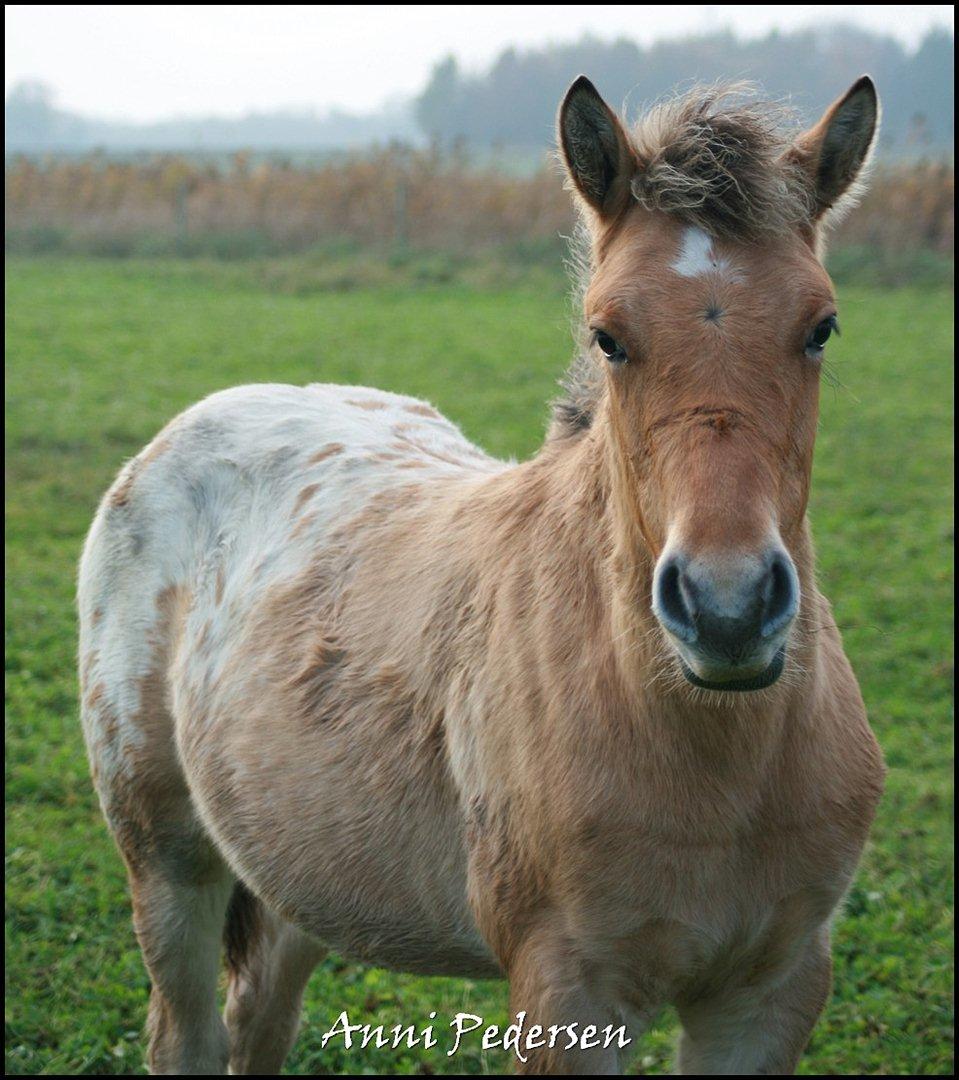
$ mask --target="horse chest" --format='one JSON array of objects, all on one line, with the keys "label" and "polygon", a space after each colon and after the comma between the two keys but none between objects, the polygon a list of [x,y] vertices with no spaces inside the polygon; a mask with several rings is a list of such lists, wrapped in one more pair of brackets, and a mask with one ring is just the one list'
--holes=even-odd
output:
[{"label": "horse chest", "polygon": [[682,827],[651,804],[632,814],[624,814],[621,800],[613,798],[587,815],[570,813],[556,831],[536,841],[516,835],[516,822],[498,822],[495,814],[476,814],[471,831],[471,867],[482,929],[499,955],[509,955],[513,930],[498,914],[506,910],[547,935],[572,937],[577,954],[585,956],[640,1007],[674,1001],[718,980],[748,978],[761,983],[774,978],[793,962],[803,943],[825,923],[845,888],[855,857],[840,835],[818,816],[803,817],[754,806],[751,814],[722,820],[712,810],[698,823]]},{"label": "horse chest", "polygon": [[744,982],[760,985],[774,980],[794,962],[798,952],[829,916],[841,896],[846,879],[841,870],[817,860],[817,831],[813,827],[762,837],[748,831],[730,841],[703,840],[630,830],[613,842],[610,837],[594,851],[593,874],[588,876],[584,862],[580,884],[566,883],[568,908],[594,961],[637,1007],[644,1008],[697,995],[714,984]]},{"label": "horse chest", "polygon": [[746,889],[728,889],[715,895],[709,904],[700,897],[657,915],[636,913],[615,943],[602,942],[596,950],[596,959],[627,1002],[641,1008],[694,999],[721,985],[760,987],[776,982],[792,965],[825,920],[839,896],[831,891],[807,887],[777,898],[768,895],[750,896]]}]

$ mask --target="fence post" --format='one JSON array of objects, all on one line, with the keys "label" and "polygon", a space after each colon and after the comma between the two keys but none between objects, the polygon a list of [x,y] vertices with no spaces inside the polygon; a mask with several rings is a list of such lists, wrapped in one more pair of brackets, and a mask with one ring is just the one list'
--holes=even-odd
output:
[{"label": "fence post", "polygon": [[408,187],[406,177],[401,175],[397,180],[395,188],[394,211],[394,247],[401,252],[406,250],[408,239]]},{"label": "fence post", "polygon": [[181,178],[176,185],[174,195],[174,221],[177,243],[181,248],[185,247],[188,231],[188,217],[187,198],[189,187],[186,178]]}]

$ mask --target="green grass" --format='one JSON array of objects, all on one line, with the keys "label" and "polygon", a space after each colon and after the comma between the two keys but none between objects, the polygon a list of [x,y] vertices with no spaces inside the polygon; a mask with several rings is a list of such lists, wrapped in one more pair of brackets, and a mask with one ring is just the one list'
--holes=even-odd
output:
[{"label": "green grass", "polygon": [[[77,717],[73,596],[75,559],[99,497],[118,467],[179,409],[212,390],[250,381],[357,381],[428,397],[495,454],[528,456],[538,445],[553,384],[568,354],[568,313],[558,279],[505,288],[479,283],[354,285],[293,276],[285,267],[219,267],[198,263],[49,260],[12,260],[8,273],[7,483],[7,1072],[123,1073],[143,1071],[143,1030],[148,984],[132,933],[124,874],[93,798]],[[831,598],[890,768],[887,791],[860,874],[836,929],[836,990],[801,1067],[805,1074],[947,1074],[952,1065],[951,502],[952,305],[947,290],[878,291],[844,288],[839,296],[844,336],[830,348],[832,366],[849,390],[825,387],[812,510],[822,586]],[[452,1060],[440,1053],[321,1050],[319,1038],[342,1008],[368,1023],[424,1022],[432,1009],[442,1017],[462,1009],[502,1023],[507,1004],[503,985],[394,975],[329,959],[309,986],[306,1023],[288,1069],[300,1072],[501,1072],[506,1058],[472,1048]],[[643,1042],[633,1068],[657,1074],[672,1069],[673,1019],[668,1014]]]}]

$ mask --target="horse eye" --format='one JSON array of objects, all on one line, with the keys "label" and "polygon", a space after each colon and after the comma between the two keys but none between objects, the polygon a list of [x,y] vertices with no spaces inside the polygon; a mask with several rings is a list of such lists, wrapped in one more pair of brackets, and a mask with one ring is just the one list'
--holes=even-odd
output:
[{"label": "horse eye", "polygon": [[833,315],[819,323],[806,342],[805,351],[808,356],[818,357],[822,352],[833,331],[839,333],[837,318]]},{"label": "horse eye", "polygon": [[602,331],[596,331],[595,336],[596,343],[607,359],[611,361],[622,362],[626,360],[625,352],[619,344],[609,335]]}]

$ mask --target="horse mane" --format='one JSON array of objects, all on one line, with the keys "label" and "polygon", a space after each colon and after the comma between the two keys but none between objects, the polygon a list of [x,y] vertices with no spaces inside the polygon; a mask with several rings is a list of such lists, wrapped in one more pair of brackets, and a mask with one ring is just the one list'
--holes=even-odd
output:
[{"label": "horse mane", "polygon": [[[633,197],[645,209],[669,214],[686,224],[697,226],[712,237],[749,242],[812,226],[815,204],[808,174],[788,152],[798,132],[794,111],[781,104],[763,99],[749,83],[732,83],[696,87],[653,105],[631,130],[631,141],[639,164],[630,186]],[[587,352],[585,331],[581,323],[582,296],[594,269],[589,230],[582,219],[572,234],[567,265],[572,277],[574,302],[579,305],[576,335],[577,354],[561,382],[562,396],[554,402],[550,439],[577,435],[590,427],[605,386],[600,368]]]}]

